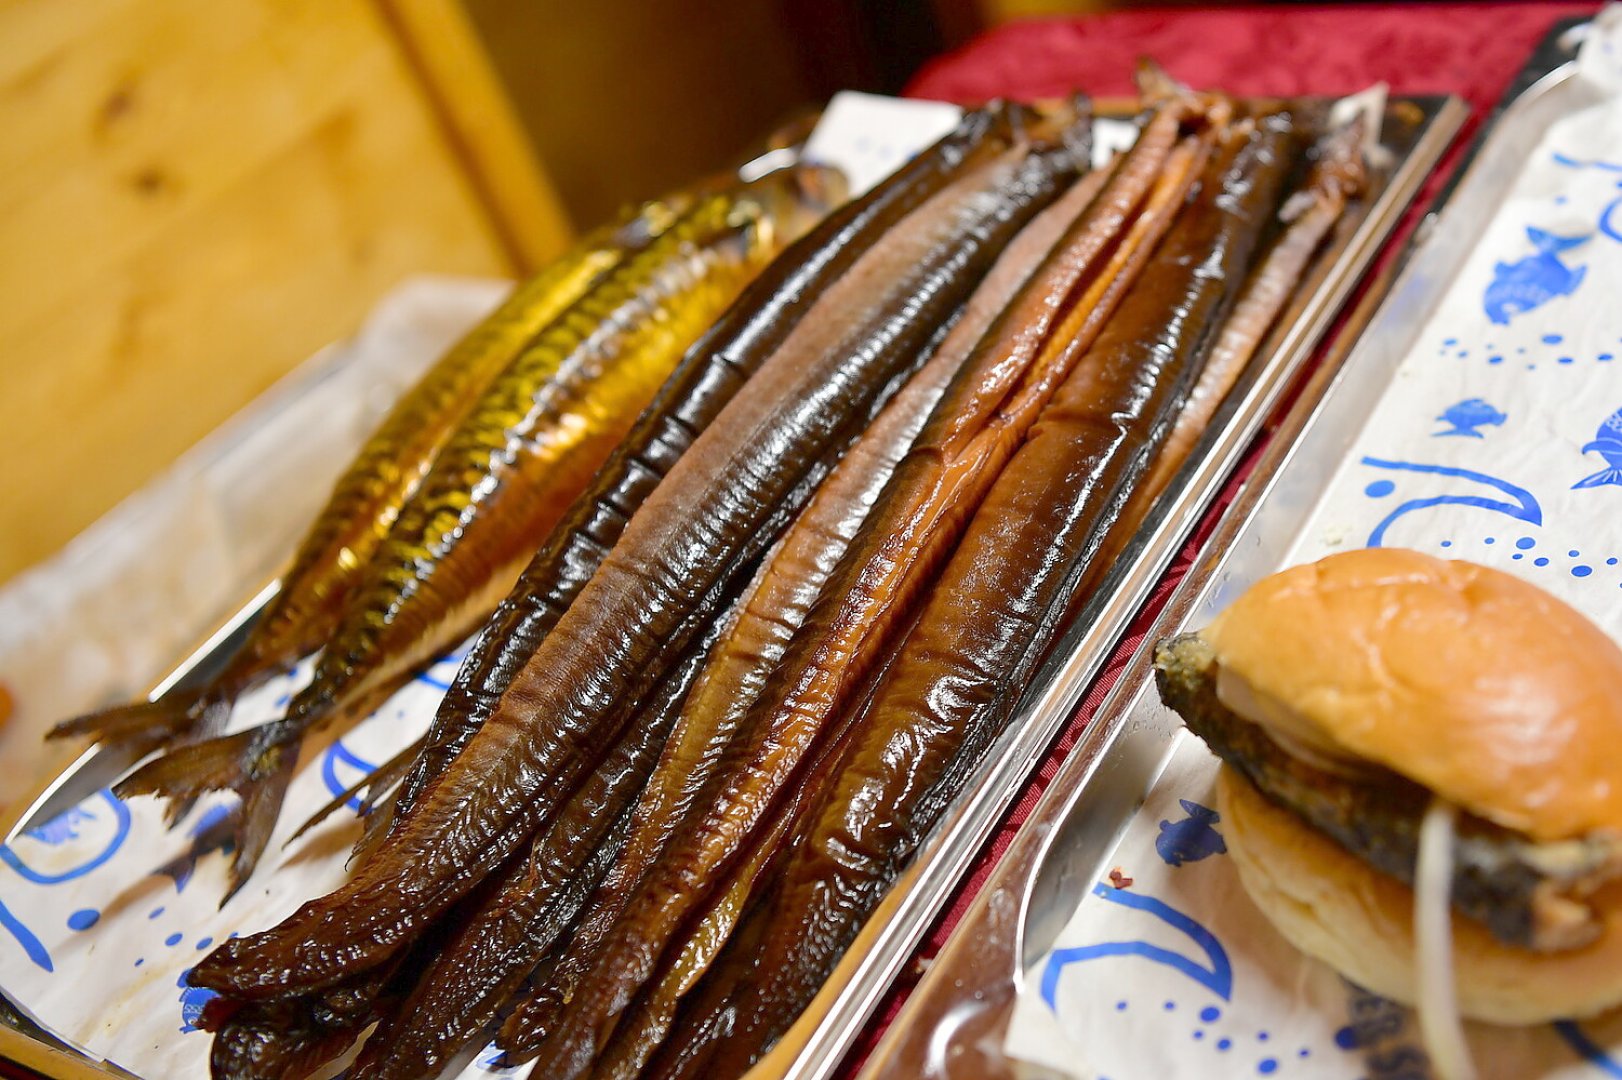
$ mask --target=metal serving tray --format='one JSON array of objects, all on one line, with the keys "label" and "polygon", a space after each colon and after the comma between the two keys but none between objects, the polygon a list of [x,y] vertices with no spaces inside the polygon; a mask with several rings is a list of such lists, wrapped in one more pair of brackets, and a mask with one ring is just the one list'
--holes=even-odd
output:
[{"label": "metal serving tray", "polygon": [[[1159,577],[1333,322],[1389,234],[1456,133],[1467,110],[1455,97],[1395,98],[1387,104],[1380,142],[1388,159],[1365,198],[1354,204],[1311,269],[1296,299],[1130,548],[1036,678],[1006,736],[992,751],[856,942],[811,1007],[757,1074],[826,1077],[836,1068],[882,995],[1039,761]],[[0,1075],[8,1060],[53,1076],[128,1076],[123,1071],[85,1060],[0,1003]],[[75,793],[109,784],[134,762],[127,757],[91,748],[0,830],[6,841],[76,803]],[[153,693],[205,678],[225,660],[274,590],[272,585],[172,671]]]},{"label": "metal serving tray", "polygon": [[[862,1080],[904,1077],[1010,1077],[1042,1072],[1006,1059],[1001,1050],[1021,973],[1045,953],[1090,885],[1101,877],[1117,842],[1169,759],[1182,722],[1157,704],[1151,665],[1152,642],[1185,629],[1206,624],[1233,594],[1276,569],[1317,504],[1324,484],[1339,466],[1422,327],[1522,166],[1526,152],[1550,122],[1589,102],[1571,78],[1576,19],[1556,25],[1484,127],[1465,162],[1420,225],[1403,260],[1384,275],[1395,286],[1371,290],[1274,435],[1250,478],[1123,672],[1122,677],[1019,830],[999,864],[860,1073]],[[1032,702],[1033,717],[1044,718],[1041,702]],[[1021,737],[1018,746],[1041,745]]]},{"label": "metal serving tray", "polygon": [[863,930],[805,1014],[750,1076],[820,1080],[833,1074],[892,983],[1076,708],[1131,620],[1322,339],[1405,210],[1455,136],[1467,110],[1457,97],[1397,98],[1388,103],[1380,141],[1390,160],[1375,178],[1373,190],[1350,211],[1309,272],[1297,298],[1214,419],[1185,466],[1092,599],[1078,615],[1024,695],[1009,724]]}]

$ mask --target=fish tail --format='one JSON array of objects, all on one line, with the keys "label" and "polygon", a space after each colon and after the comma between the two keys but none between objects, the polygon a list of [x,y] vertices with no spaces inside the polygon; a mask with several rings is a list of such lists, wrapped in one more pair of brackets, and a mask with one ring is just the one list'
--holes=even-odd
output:
[{"label": "fish tail", "polygon": [[1610,485],[1622,485],[1622,467],[1615,467],[1602,470],[1571,485],[1573,490]]},{"label": "fish tail", "polygon": [[281,730],[274,724],[177,748],[141,767],[114,787],[119,797],[147,794],[162,796],[176,802],[189,802],[210,791],[234,790],[242,800],[233,825],[232,838],[235,852],[227,891],[221,905],[237,892],[251,875],[268,842],[296,763],[298,740],[281,737]]},{"label": "fish tail", "polygon": [[87,735],[94,741],[111,745],[155,745],[192,732],[206,722],[215,709],[211,708],[217,698],[200,689],[189,691],[172,691],[155,701],[145,701],[98,710],[62,721],[49,730],[46,737],[53,740]]}]

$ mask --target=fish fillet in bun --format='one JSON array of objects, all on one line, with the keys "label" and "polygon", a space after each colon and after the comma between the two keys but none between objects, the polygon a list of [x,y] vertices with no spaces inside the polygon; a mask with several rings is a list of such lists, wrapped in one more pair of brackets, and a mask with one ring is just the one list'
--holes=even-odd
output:
[{"label": "fish fillet in bun", "polygon": [[1225,837],[1248,894],[1290,942],[1373,991],[1426,1010],[1426,946],[1416,945],[1415,892],[1434,894],[1444,929],[1435,950],[1452,957],[1451,992],[1463,1016],[1503,1025],[1591,1015],[1622,1004],[1622,648],[1574,609],[1518,578],[1484,567],[1397,549],[1347,552],[1277,574],[1255,585],[1204,630],[1159,642],[1155,660],[1160,695],[1224,761],[1218,796]]}]

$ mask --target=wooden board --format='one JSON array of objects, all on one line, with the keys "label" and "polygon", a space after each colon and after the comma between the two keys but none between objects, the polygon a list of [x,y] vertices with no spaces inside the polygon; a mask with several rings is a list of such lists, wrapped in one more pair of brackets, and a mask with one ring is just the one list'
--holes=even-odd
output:
[{"label": "wooden board", "polygon": [[[0,581],[47,555],[316,349],[352,330],[370,305],[402,276],[425,271],[508,276],[558,250],[568,228],[487,74],[479,81],[477,46],[451,0],[0,0],[0,274],[0,497],[7,527],[0,535]],[[410,43],[415,32],[432,35],[426,48]]]}]

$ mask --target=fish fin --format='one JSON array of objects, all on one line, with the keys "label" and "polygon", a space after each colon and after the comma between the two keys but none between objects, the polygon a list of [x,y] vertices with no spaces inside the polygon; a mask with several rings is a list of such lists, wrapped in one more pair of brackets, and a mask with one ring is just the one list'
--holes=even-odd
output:
[{"label": "fish fin", "polygon": [[188,796],[183,798],[171,799],[167,801],[164,818],[166,827],[171,830],[177,827],[181,822],[195,807],[198,800],[198,796]]},{"label": "fish fin", "polygon": [[212,791],[235,791],[242,800],[231,836],[235,847],[228,900],[250,876],[270,836],[297,759],[298,741],[282,738],[280,725],[272,724],[176,748],[146,764],[115,785],[115,793],[122,798],[146,793],[184,802]]},{"label": "fish fin", "polygon": [[379,802],[376,809],[363,819],[362,833],[355,843],[350,856],[349,865],[357,865],[366,861],[378,850],[389,835],[396,816],[397,800],[401,789],[397,786]]},{"label": "fish fin", "polygon": [[379,804],[401,781],[421,750],[424,739],[418,739],[352,785],[332,798],[298,828],[286,842],[290,844],[364,791],[367,795],[358,812],[365,817],[373,817]]},{"label": "fish fin", "polygon": [[1610,485],[1622,485],[1622,468],[1608,468],[1585,478],[1572,485],[1572,490],[1582,489]]},{"label": "fish fin", "polygon": [[1541,252],[1547,254],[1556,254],[1579,246],[1589,240],[1588,236],[1567,237],[1557,235],[1535,227],[1528,226],[1526,230],[1528,240]]},{"label": "fish fin", "polygon": [[256,782],[245,793],[239,819],[236,824],[235,847],[228,887],[220,902],[221,909],[247,883],[271,837],[297,760],[296,748],[283,744],[269,751],[272,771]]},{"label": "fish fin", "polygon": [[210,699],[200,691],[171,692],[155,701],[144,701],[98,710],[59,722],[46,733],[48,740],[88,735],[93,741],[113,745],[160,744],[194,729],[208,716]]}]

